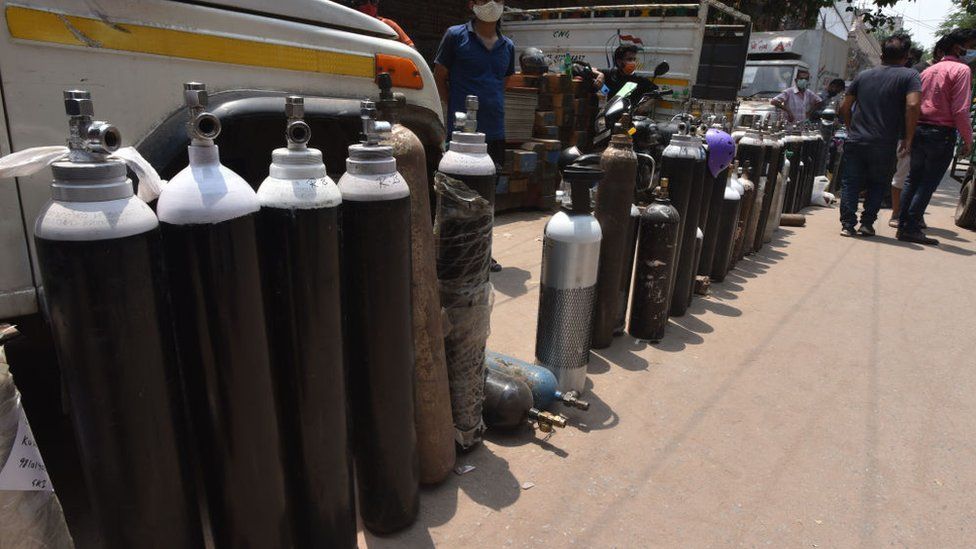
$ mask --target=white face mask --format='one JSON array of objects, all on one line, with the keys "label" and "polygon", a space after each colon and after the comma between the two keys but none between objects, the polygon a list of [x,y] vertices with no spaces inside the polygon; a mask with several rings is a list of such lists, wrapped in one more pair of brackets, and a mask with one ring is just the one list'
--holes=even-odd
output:
[{"label": "white face mask", "polygon": [[501,18],[503,11],[503,4],[500,2],[492,0],[482,5],[474,5],[473,8],[474,13],[477,18],[482,21],[492,23],[496,22]]}]

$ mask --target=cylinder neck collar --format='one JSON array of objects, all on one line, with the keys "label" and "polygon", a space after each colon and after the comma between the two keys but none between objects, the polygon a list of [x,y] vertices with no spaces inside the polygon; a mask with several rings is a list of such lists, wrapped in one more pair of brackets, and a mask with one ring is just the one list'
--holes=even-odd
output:
[{"label": "cylinder neck collar", "polygon": [[53,163],[52,168],[53,180],[51,186],[53,199],[58,201],[73,202],[97,202],[122,199],[134,196],[132,182],[127,177],[126,163],[118,159],[110,158],[103,161],[89,162],[78,162],[70,161]]}]

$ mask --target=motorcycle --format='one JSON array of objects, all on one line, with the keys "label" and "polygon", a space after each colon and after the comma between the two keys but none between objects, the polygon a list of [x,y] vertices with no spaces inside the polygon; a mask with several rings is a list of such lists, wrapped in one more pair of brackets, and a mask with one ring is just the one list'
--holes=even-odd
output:
[{"label": "motorcycle", "polygon": [[[674,90],[658,87],[653,80],[668,72],[671,66],[664,60],[656,66],[651,79],[652,91],[635,100],[631,99],[637,85],[625,85],[617,94],[612,97],[596,116],[594,131],[595,136],[589,148],[592,152],[584,155],[576,146],[569,147],[562,152],[560,164],[598,165],[602,152],[609,143],[614,126],[625,114],[629,114],[634,128],[632,135],[635,152],[638,158],[638,176],[635,185],[635,194],[638,198],[652,187],[656,172],[656,166],[674,130],[670,124],[659,124],[651,117],[639,114],[649,107],[653,109],[653,104],[648,103],[671,96]],[[581,73],[592,73],[591,66],[583,62],[577,62],[582,68]]]}]

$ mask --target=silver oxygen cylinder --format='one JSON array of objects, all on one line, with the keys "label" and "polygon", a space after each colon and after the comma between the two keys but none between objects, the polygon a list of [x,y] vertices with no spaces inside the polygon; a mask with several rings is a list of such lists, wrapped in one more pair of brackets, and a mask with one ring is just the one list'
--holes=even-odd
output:
[{"label": "silver oxygen cylinder", "polygon": [[363,143],[350,146],[345,172],[338,184],[343,200],[342,225],[343,305],[345,325],[345,363],[349,379],[353,450],[355,455],[360,514],[366,527],[375,533],[386,534],[405,528],[415,521],[419,508],[419,466],[414,419],[414,353],[411,304],[411,218],[409,186],[398,171],[392,147],[381,144],[382,134],[391,131],[390,123],[375,121],[376,109],[373,101],[365,100],[360,103],[364,137]]},{"label": "silver oxygen cylinder", "polygon": [[327,175],[320,150],[306,146],[312,133],[304,119],[304,99],[300,96],[285,97],[287,146],[273,150],[269,174],[256,192],[262,206],[258,216],[258,237],[271,359],[284,449],[287,462],[286,479],[289,484],[291,508],[296,528],[296,545],[311,547],[354,547],[356,543],[356,523],[351,460],[348,449],[348,424],[343,360],[339,230],[340,192],[334,181]]},{"label": "silver oxygen cylinder", "polygon": [[560,392],[576,391],[579,395],[584,392],[586,383],[586,367],[589,357],[602,230],[592,212],[590,188],[604,177],[602,169],[571,165],[563,170],[563,179],[570,185],[572,196],[571,205],[556,213],[547,223],[544,232],[539,312],[536,339],[536,356],[539,362],[555,374]]},{"label": "silver oxygen cylinder", "polygon": [[52,164],[52,198],[40,212],[33,231],[55,349],[58,355],[84,474],[105,547],[204,547],[194,484],[172,328],[173,316],[166,290],[159,222],[149,206],[134,196],[124,161],[108,156],[122,144],[118,129],[106,122],[94,121],[91,95],[83,90],[64,91],[65,109],[70,118],[69,158]]},{"label": "silver oxygen cylinder", "polygon": [[157,205],[174,310],[179,363],[186,389],[192,427],[207,488],[210,520],[216,547],[290,547],[292,540],[274,395],[261,286],[255,217],[260,207],[255,191],[239,175],[222,165],[214,140],[220,133],[220,119],[205,110],[209,99],[204,84],[187,82],[182,90],[188,110],[189,164],[163,187]]}]

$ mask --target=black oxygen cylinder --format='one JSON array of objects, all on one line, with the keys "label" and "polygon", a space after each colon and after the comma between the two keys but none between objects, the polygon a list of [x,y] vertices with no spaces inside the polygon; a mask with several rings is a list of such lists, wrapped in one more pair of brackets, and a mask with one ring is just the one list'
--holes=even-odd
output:
[{"label": "black oxygen cylinder", "polygon": [[757,253],[762,247],[765,232],[770,210],[773,206],[773,201],[779,179],[778,175],[781,167],[784,150],[782,140],[768,132],[764,135],[764,142],[767,151],[765,176],[766,182],[756,234],[751,249]]},{"label": "black oxygen cylinder", "polygon": [[360,513],[366,527],[379,534],[392,533],[413,524],[419,508],[419,467],[414,419],[414,354],[411,314],[411,224],[409,186],[397,171],[392,147],[379,144],[380,134],[390,125],[375,121],[375,104],[365,99],[362,104],[365,143],[350,146],[346,172],[338,183],[342,196],[342,253],[343,305],[345,325],[345,361],[349,379],[349,394]]},{"label": "black oxygen cylinder", "polygon": [[532,391],[524,381],[499,371],[489,369],[486,373],[484,393],[485,393],[483,411],[485,423],[492,429],[517,429],[534,421],[538,423],[540,431],[551,432],[553,427],[565,428],[567,421],[561,415],[535,409]]},{"label": "black oxygen cylinder", "polygon": [[[679,237],[678,259],[674,264],[674,280],[669,312],[670,316],[683,316],[690,304],[690,297],[697,265],[694,264],[696,238],[705,171],[705,152],[700,139],[694,136],[678,134],[672,137],[670,144],[665,150],[662,162],[662,177],[668,177],[670,182],[669,192],[674,199],[672,203],[682,219],[682,227]],[[680,202],[676,199],[680,195]]]},{"label": "black oxygen cylinder", "polygon": [[179,361],[188,400],[191,426],[199,452],[215,547],[292,547],[292,527],[287,506],[282,454],[273,391],[263,303],[255,225],[259,202],[255,192],[240,176],[220,164],[218,148],[212,142],[221,129],[218,118],[204,111],[208,95],[203,84],[189,83],[184,86],[184,96],[190,111],[189,133],[192,140],[188,149],[190,164],[164,186],[157,204],[174,309]]},{"label": "black oxygen cylinder", "polygon": [[798,189],[800,184],[802,152],[803,139],[798,130],[792,128],[785,133],[784,141],[786,152],[791,155],[790,160],[790,169],[787,176],[783,211],[786,213],[795,213],[796,209],[796,199],[799,193]]},{"label": "black oxygen cylinder", "polygon": [[710,275],[719,235],[723,200],[725,193],[725,182],[728,178],[730,168],[727,167],[716,176],[712,175],[710,170],[706,170],[706,187],[710,190],[708,216],[706,221],[701,259],[698,266],[698,275],[705,276]]},{"label": "black oxygen cylinder", "polygon": [[70,118],[69,160],[53,163],[52,198],[37,217],[34,233],[45,300],[81,458],[81,464],[104,547],[113,549],[190,547],[205,547],[197,505],[172,328],[173,317],[167,297],[158,220],[150,208],[135,196],[123,161],[107,157],[119,147],[121,138],[115,126],[92,120],[92,106],[89,91],[65,91],[65,106]]},{"label": "black oxygen cylinder", "polygon": [[[740,211],[741,197],[738,191],[731,186],[731,177],[724,177],[725,184],[723,198],[719,220],[714,253],[710,273],[711,279],[717,282],[722,282],[727,275],[731,262]],[[730,173],[727,169],[724,173]]]},{"label": "black oxygen cylinder", "polygon": [[662,177],[656,200],[643,210],[640,221],[633,291],[631,297],[628,333],[635,338],[656,341],[663,338],[667,324],[674,278],[673,264],[677,261],[678,239],[682,226],[679,212],[671,203],[668,194],[669,180]]},{"label": "black oxygen cylinder", "polygon": [[320,150],[305,146],[312,134],[303,119],[303,97],[290,96],[285,99],[287,147],[274,150],[268,176],[256,191],[262,207],[258,215],[258,234],[268,335],[283,444],[288,465],[286,473],[298,547],[355,547],[357,533],[352,477],[352,460],[348,444],[340,282],[339,215],[341,196],[337,186],[327,175]]},{"label": "black oxygen cylinder", "polygon": [[438,171],[463,182],[472,190],[490,203],[492,213],[494,212],[497,177],[495,164],[486,151],[486,139],[485,134],[477,132],[477,115],[479,104],[477,96],[469,95],[466,99],[466,113],[454,115],[456,128],[452,134],[450,144],[438,167]]},{"label": "black oxygen cylinder", "polygon": [[764,169],[766,157],[766,149],[764,145],[762,135],[756,130],[751,128],[746,130],[745,134],[738,142],[736,153],[736,157],[744,167],[744,171],[748,179],[758,185],[761,176],[765,175]]}]

